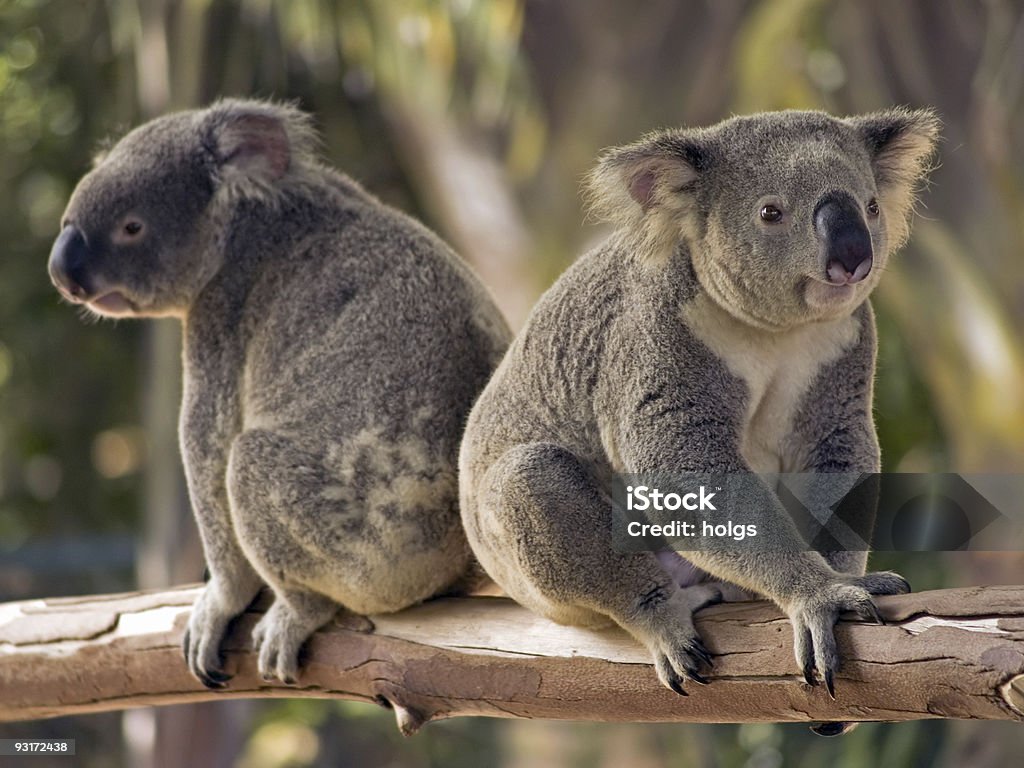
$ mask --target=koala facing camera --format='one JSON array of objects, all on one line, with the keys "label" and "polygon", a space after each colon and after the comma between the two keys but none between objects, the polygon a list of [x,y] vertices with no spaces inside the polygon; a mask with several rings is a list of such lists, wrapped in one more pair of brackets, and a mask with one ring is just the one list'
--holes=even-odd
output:
[{"label": "koala facing camera", "polygon": [[461,509],[469,540],[484,569],[518,602],[555,621],[584,626],[619,624],[650,650],[661,682],[682,694],[684,680],[706,681],[700,670],[712,660],[693,625],[693,611],[743,590],[770,598],[786,612],[793,626],[797,662],[809,684],[822,677],[831,694],[839,661],[833,625],[844,610],[876,620],[872,596],[906,592],[907,582],[892,572],[865,573],[867,552],[816,552],[805,546],[770,484],[757,483],[744,503],[755,511],[759,547],[736,551],[708,546],[686,554],[618,551],[612,546],[612,478],[622,474],[800,473],[879,472],[880,456],[871,410],[876,340],[869,297],[893,253],[907,239],[914,198],[938,135],[938,121],[931,112],[894,109],[841,120],[820,112],[789,111],[732,118],[709,128],[663,131],[605,154],[590,179],[593,208],[617,227],[609,240],[578,260],[543,296],[471,413],[460,455]]}]

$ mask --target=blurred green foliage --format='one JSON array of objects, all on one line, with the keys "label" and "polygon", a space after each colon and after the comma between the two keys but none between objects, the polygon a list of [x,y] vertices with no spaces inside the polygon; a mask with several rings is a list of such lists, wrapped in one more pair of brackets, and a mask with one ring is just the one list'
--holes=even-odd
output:
[{"label": "blurred green foliage", "polygon": [[66,4],[58,15],[47,3],[7,2],[0,5],[0,204],[0,238],[5,252],[0,264],[0,552],[9,551],[37,536],[74,536],[102,530],[130,530],[136,517],[134,488],[131,479],[100,480],[91,453],[99,432],[138,422],[137,326],[74,322],[74,312],[61,306],[45,278],[45,258],[61,212],[77,176],[85,169],[97,141],[109,128],[115,113],[96,107],[102,93],[95,86],[113,72],[115,55],[103,33],[105,22],[81,4]]},{"label": "blurred green foliage", "polygon": [[[602,146],[629,141],[656,126],[709,123],[735,112],[793,107],[859,112],[898,103],[935,106],[945,120],[945,142],[911,242],[887,274],[876,300],[881,341],[875,406],[885,465],[888,470],[1019,471],[1024,459],[1024,269],[1019,258],[1024,250],[1024,13],[1020,2],[939,0],[648,0],[640,5],[609,0],[106,0],[0,0],[0,425],[0,597],[132,587],[128,561],[105,565],[102,547],[90,567],[73,571],[44,554],[46,541],[137,533],[149,438],[143,413],[148,343],[143,324],[80,322],[49,286],[44,264],[65,200],[98,144],[158,111],[199,105],[224,94],[295,99],[316,115],[327,157],[385,199],[429,221],[480,269],[514,319],[579,252],[604,234],[584,224],[577,185]],[[823,741],[797,726],[655,726],[514,723],[470,719],[436,724],[409,742],[399,740],[388,713],[361,704],[290,701],[258,706],[238,765],[568,766],[607,765],[781,766],[962,765],[981,743],[994,764],[1012,754],[1013,733],[993,723],[964,728],[933,722],[864,726],[839,741]],[[885,554],[875,560],[880,567],[899,567],[920,588],[970,580],[1021,580],[1021,558],[955,561]],[[110,738],[110,718],[59,725],[72,737],[92,722]]]}]

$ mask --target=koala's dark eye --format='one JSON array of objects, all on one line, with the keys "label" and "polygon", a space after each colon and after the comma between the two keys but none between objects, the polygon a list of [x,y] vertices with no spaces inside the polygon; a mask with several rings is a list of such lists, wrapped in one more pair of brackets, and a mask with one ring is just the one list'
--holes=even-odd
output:
[{"label": "koala's dark eye", "polygon": [[783,215],[782,211],[775,205],[768,204],[763,206],[760,211],[760,218],[767,223],[777,223],[782,219]]},{"label": "koala's dark eye", "polygon": [[120,223],[112,234],[112,239],[115,244],[122,245],[129,245],[136,244],[145,231],[145,226],[142,220],[133,215],[129,215],[122,219]]},{"label": "koala's dark eye", "polygon": [[139,239],[145,231],[145,224],[139,219],[134,216],[126,216],[121,222],[120,226],[114,230],[114,242],[120,245],[131,245],[138,242]]},{"label": "koala's dark eye", "polygon": [[867,212],[870,216],[874,217],[878,216],[880,212],[880,208],[878,203],[876,199],[872,198],[868,203],[866,207]]}]

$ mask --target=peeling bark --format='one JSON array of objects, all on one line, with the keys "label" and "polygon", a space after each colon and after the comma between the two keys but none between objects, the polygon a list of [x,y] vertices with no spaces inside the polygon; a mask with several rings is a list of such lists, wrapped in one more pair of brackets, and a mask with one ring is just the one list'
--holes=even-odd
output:
[{"label": "peeling bark", "polygon": [[237,621],[226,644],[228,670],[236,675],[225,691],[208,691],[189,675],[178,646],[197,587],[158,592],[29,601],[0,605],[0,722],[224,698],[283,697],[346,698],[392,707],[402,733],[411,734],[431,720],[462,715],[609,721],[745,722],[766,721],[889,721],[937,718],[1024,720],[1024,586],[943,590],[877,599],[885,626],[842,621],[837,630],[845,665],[837,680],[837,700],[803,683],[794,659],[789,623],[772,604],[760,602],[717,605],[698,614],[697,625],[716,660],[708,686],[689,685],[689,696],[680,697],[659,685],[646,651],[620,629],[595,631],[555,625],[500,597],[443,598],[397,614],[338,618],[310,639],[299,686],[268,684],[258,677],[247,637],[267,602],[259,603]]}]

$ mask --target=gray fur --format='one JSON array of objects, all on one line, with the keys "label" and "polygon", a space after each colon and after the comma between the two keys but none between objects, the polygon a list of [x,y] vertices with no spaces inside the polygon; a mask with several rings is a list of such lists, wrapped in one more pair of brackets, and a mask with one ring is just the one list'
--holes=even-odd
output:
[{"label": "gray fur", "polygon": [[[734,118],[707,129],[665,131],[605,154],[591,181],[594,209],[618,225],[613,237],[575,263],[542,298],[470,414],[460,457],[461,512],[470,542],[484,568],[516,600],[553,620],[585,626],[617,622],[651,650],[660,680],[679,693],[684,677],[700,681],[699,666],[708,659],[691,621],[694,609],[744,589],[773,599],[786,611],[794,627],[797,660],[810,683],[816,668],[831,691],[838,660],[832,627],[841,611],[876,616],[870,595],[906,591],[906,581],[892,573],[864,574],[864,553],[822,555],[802,547],[791,521],[767,483],[747,502],[761,510],[759,552],[704,551],[688,553],[689,565],[652,553],[624,554],[612,549],[609,477],[614,473],[680,472],[870,472],[879,470],[878,446],[870,412],[875,349],[874,323],[868,298],[891,253],[906,239],[914,194],[937,136],[937,119],[928,111],[895,110],[842,120],[817,112],[781,112]],[[834,243],[815,221],[816,206],[834,192],[846,195],[858,206],[853,219],[868,232],[874,267],[860,283],[825,285]],[[770,201],[784,212],[780,223],[767,224],[758,213]],[[869,213],[871,198],[878,198],[880,214]]]},{"label": "gray fur", "polygon": [[[124,137],[77,186],[63,219],[83,236],[72,255],[63,234],[51,257],[51,273],[61,292],[102,315],[179,317],[184,325],[184,390],[179,433],[190,493],[211,576],[191,616],[184,649],[191,671],[213,687],[226,681],[218,648],[228,625],[267,583],[277,598],[254,632],[262,675],[294,681],[300,645],[341,606],[360,613],[394,611],[457,587],[469,574],[471,557],[458,517],[456,467],[459,440],[470,406],[505,350],[510,333],[487,292],[466,266],[440,239],[409,217],[380,203],[345,176],[317,163],[309,118],[289,106],[228,99],[203,110],[172,114],[147,123]],[[124,229],[129,219],[145,227],[133,236]]]}]

